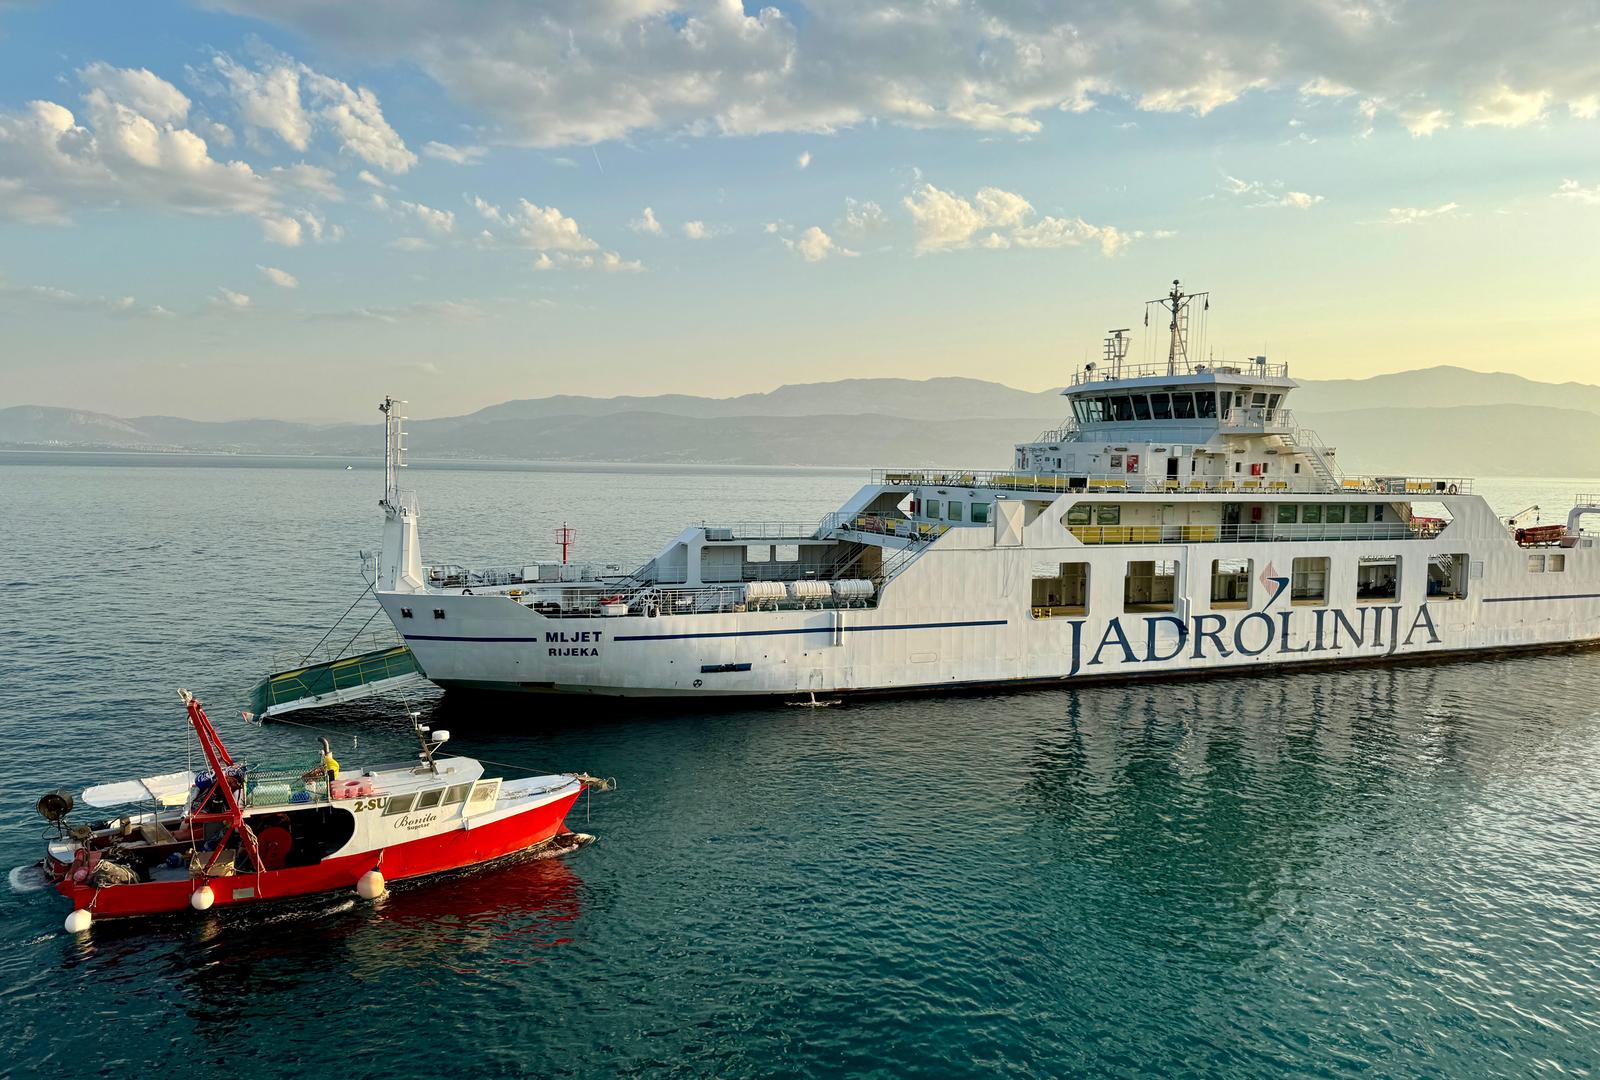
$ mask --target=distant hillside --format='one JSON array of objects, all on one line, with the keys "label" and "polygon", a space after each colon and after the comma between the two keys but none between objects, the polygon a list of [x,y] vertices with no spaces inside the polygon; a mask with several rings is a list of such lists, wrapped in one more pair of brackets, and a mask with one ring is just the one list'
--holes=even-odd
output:
[{"label": "distant hillside", "polygon": [[[564,396],[508,402],[462,416],[413,421],[411,444],[419,457],[845,466],[926,464],[1005,467],[1013,445],[1057,424],[1066,410],[1058,391],[1028,392],[981,380],[943,378],[927,380],[861,379],[780,387],[772,392],[722,399],[686,396],[599,398]],[[1543,384],[1515,376],[1441,367],[1358,380],[1305,382],[1290,401],[1300,421],[1337,448],[1347,471],[1496,475],[1600,475],[1600,387],[1583,384]],[[273,420],[206,422],[173,417],[119,417],[73,409],[20,406],[0,410],[0,445],[11,446],[376,456],[382,440],[377,424],[315,425]]]}]

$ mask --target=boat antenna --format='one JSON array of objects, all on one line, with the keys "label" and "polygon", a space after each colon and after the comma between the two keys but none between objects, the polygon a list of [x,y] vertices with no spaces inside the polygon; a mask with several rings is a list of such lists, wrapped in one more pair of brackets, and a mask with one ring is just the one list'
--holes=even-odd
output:
[{"label": "boat antenna", "polygon": [[399,410],[400,406],[407,405],[406,401],[386,396],[379,409],[385,416],[385,491],[383,506],[390,510],[398,508],[398,470],[406,467],[405,455],[406,451],[404,424],[406,418]]},{"label": "boat antenna", "polygon": [[1104,360],[1111,373],[1111,379],[1120,379],[1124,360],[1130,343],[1128,336],[1129,328],[1109,330],[1104,347]]},{"label": "boat antenna", "polygon": [[446,730],[434,730],[420,723],[421,712],[412,711],[409,715],[420,746],[418,758],[422,763],[417,771],[427,771],[437,775],[438,769],[433,757],[437,749],[450,739],[450,732]]},{"label": "boat antenna", "polygon": [[1166,296],[1147,302],[1146,325],[1148,325],[1148,305],[1157,305],[1169,313],[1169,353],[1167,363],[1167,375],[1179,374],[1180,367],[1187,370],[1189,363],[1188,353],[1190,324],[1190,309],[1194,300],[1199,299],[1203,301],[1203,310],[1209,310],[1209,292],[1184,293],[1179,280],[1174,278],[1170,291]]}]

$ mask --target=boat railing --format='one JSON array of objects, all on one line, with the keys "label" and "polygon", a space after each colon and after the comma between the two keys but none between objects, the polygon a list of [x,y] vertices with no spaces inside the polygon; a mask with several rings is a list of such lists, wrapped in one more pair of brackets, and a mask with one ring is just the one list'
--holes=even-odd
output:
[{"label": "boat railing", "polygon": [[[781,589],[783,596],[753,594],[747,586],[759,583],[740,581],[696,585],[648,584],[625,590],[586,587],[566,588],[556,597],[524,602],[539,613],[561,618],[586,617],[609,619],[640,617],[650,619],[680,615],[756,611],[822,610],[872,607],[876,605],[877,582],[873,581],[872,596],[856,595],[809,595],[795,596],[793,590]],[[821,577],[799,579],[837,585]],[[781,582],[771,581],[760,584],[777,585]]]},{"label": "boat railing", "polygon": [[1070,381],[1073,386],[1150,377],[1183,377],[1193,375],[1239,375],[1257,378],[1288,378],[1288,363],[1251,363],[1239,365],[1209,364],[1179,364],[1169,373],[1167,361],[1132,364],[1124,363],[1077,370]]},{"label": "boat railing", "polygon": [[1295,422],[1292,409],[1246,406],[1233,406],[1226,416],[1219,418],[1218,427],[1222,432],[1243,431],[1255,433],[1285,432],[1294,430]]},{"label": "boat railing", "polygon": [[1465,477],[1347,476],[1334,485],[1314,476],[1189,477],[1177,478],[1139,474],[1087,474],[1021,473],[1013,471],[980,470],[881,469],[872,471],[872,482],[888,486],[1007,490],[1055,493],[1080,492],[1091,495],[1105,493],[1170,494],[1224,493],[1244,498],[1273,495],[1391,494],[1412,497],[1471,494],[1473,481]]},{"label": "boat railing", "polygon": [[701,522],[708,541],[781,540],[795,541],[818,538],[824,535],[824,526],[814,522],[758,522],[711,523]]},{"label": "boat railing", "polygon": [[273,672],[283,672],[307,666],[325,663],[356,655],[399,646],[405,644],[391,625],[381,629],[366,630],[352,636],[335,636],[309,652],[281,650],[273,659]]},{"label": "boat railing", "polygon": [[1574,506],[1585,507],[1596,506],[1600,506],[1600,492],[1594,492],[1590,493],[1578,493],[1574,498]]},{"label": "boat railing", "polygon": [[1057,444],[1075,439],[1079,432],[1079,427],[1076,421],[1069,418],[1061,426],[1043,431],[1037,435],[1030,445],[1045,444]]},{"label": "boat railing", "polygon": [[1426,540],[1436,538],[1448,523],[1430,519],[1415,519],[1411,522],[1378,522],[1346,524],[1300,523],[1185,524],[1151,525],[1068,525],[1068,531],[1082,543],[1088,545],[1194,543],[1395,541]]}]

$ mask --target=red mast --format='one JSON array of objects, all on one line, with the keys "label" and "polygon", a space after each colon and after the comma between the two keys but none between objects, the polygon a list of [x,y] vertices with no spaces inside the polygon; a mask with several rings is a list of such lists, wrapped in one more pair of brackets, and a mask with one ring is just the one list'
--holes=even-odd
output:
[{"label": "red mast", "polygon": [[[229,770],[237,771],[237,766],[197,699],[185,688],[178,691],[186,704],[189,720],[197,735],[203,752],[212,771],[212,782],[193,805],[197,808],[189,815],[191,821],[201,823],[215,821],[225,822],[226,826],[206,865],[207,872],[214,865],[234,834],[238,833],[242,847],[259,869],[260,863],[254,835],[244,824],[244,812],[228,775]],[[221,793],[226,809],[213,811],[205,809],[212,803],[214,794]]]},{"label": "red mast", "polygon": [[561,560],[563,565],[567,564],[569,551],[575,540],[576,530],[568,526],[564,521],[563,524],[555,530],[555,539],[561,550]]}]

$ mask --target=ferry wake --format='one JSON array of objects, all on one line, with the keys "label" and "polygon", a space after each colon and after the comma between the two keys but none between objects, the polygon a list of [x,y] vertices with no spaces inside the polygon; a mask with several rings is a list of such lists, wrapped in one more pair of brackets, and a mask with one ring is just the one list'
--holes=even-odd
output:
[{"label": "ferry wake", "polygon": [[477,570],[422,563],[415,498],[398,490],[406,446],[399,400],[386,399],[386,479],[378,599],[429,680],[448,687],[640,697],[788,696],[1071,681],[1559,646],[1600,641],[1600,551],[1580,527],[1584,515],[1600,514],[1600,493],[1579,496],[1565,525],[1528,527],[1500,519],[1464,476],[1346,475],[1332,449],[1294,421],[1288,366],[1259,356],[1235,365],[1198,359],[1208,297],[1176,283],[1145,309],[1166,324],[1165,359],[1129,362],[1127,330],[1110,333],[1103,360],[1076,371],[1066,389],[1066,422],[1015,448],[1011,469],[886,468],[821,523],[702,524],[686,528],[633,573],[564,561]]}]

